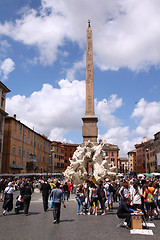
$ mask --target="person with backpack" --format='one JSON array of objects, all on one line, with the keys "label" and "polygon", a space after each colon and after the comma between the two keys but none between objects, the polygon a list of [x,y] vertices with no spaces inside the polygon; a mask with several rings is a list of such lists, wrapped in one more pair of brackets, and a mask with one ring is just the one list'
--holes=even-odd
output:
[{"label": "person with backpack", "polygon": [[154,202],[154,198],[153,194],[155,190],[152,184],[152,182],[150,182],[148,188],[148,196],[147,200],[149,207],[149,219],[153,219],[154,215],[154,210],[155,206]]},{"label": "person with backpack", "polygon": [[105,186],[105,187],[107,194],[107,210],[111,208],[113,208],[113,194],[114,188],[111,182],[110,183],[110,179],[106,179],[106,183],[107,182]]}]

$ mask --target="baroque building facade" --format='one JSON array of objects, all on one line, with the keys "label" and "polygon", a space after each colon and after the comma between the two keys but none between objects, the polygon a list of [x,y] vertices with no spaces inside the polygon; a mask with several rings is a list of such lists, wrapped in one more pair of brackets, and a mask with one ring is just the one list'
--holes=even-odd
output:
[{"label": "baroque building facade", "polygon": [[129,172],[131,173],[132,172],[136,172],[136,150],[132,150],[128,152],[128,156],[129,166]]},{"label": "baroque building facade", "polygon": [[1,172],[2,162],[2,158],[3,146],[4,132],[4,128],[5,116],[9,115],[5,112],[6,95],[6,94],[11,91],[0,81],[0,174],[2,171]]},{"label": "baroque building facade", "polygon": [[10,173],[14,174],[25,173],[44,173],[50,172],[50,158],[49,158],[51,151],[51,141],[46,138],[45,136],[41,135],[28,127],[16,119],[16,114],[13,118],[8,116],[5,118],[4,133],[4,144],[2,162],[2,173]]},{"label": "baroque building facade", "polygon": [[160,132],[158,132],[154,135],[154,139],[155,153],[157,165],[156,168],[157,166],[156,171],[159,172],[160,172]]},{"label": "baroque building facade", "polygon": [[109,157],[109,163],[113,163],[118,169],[118,164],[119,150],[120,150],[117,145],[112,144],[108,143],[104,145],[103,149],[105,153],[105,155]]}]

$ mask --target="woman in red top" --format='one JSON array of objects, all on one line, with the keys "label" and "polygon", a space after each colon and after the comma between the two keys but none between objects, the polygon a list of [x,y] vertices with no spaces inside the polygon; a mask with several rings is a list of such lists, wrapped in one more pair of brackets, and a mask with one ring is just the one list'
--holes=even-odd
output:
[{"label": "woman in red top", "polygon": [[143,194],[144,202],[147,212],[147,217],[149,218],[150,209],[149,205],[147,201],[148,197],[148,188],[146,184],[144,184],[143,187]]},{"label": "woman in red top", "polygon": [[68,186],[68,198],[70,198],[71,188],[71,183],[69,181]]}]

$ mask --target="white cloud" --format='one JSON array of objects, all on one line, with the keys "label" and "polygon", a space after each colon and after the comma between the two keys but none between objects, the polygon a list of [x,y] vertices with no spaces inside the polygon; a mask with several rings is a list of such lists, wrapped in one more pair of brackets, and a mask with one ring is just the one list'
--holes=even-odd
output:
[{"label": "white cloud", "polygon": [[74,78],[75,80],[75,76],[78,71],[82,70],[85,66],[86,61],[85,60],[85,55],[84,55],[82,60],[74,63],[72,68],[68,69],[67,70],[67,79],[70,79],[71,82]]},{"label": "white cloud", "polygon": [[11,46],[8,42],[7,40],[1,40],[0,43],[0,58],[5,58],[7,53],[7,51]]},{"label": "white cloud", "polygon": [[46,135],[52,140],[59,139],[63,140],[63,135],[68,132],[75,129],[80,129],[82,124],[81,118],[84,114],[85,104],[85,81],[78,81],[74,80],[72,83],[67,80],[61,80],[59,83],[59,88],[54,88],[49,84],[44,84],[41,90],[37,92],[32,93],[32,95],[28,98],[24,96],[16,95],[11,98],[7,98],[6,107],[6,111],[11,115],[16,114],[18,119],[22,122],[28,126],[32,128],[34,127],[36,131]]},{"label": "white cloud", "polygon": [[139,125],[136,130],[137,133],[144,136],[145,135],[150,138],[150,137],[153,138],[153,135],[160,130],[160,102],[155,102],[157,101],[151,102],[147,102],[143,97],[137,104],[132,114],[132,118],[136,119],[137,124]]},{"label": "white cloud", "polygon": [[9,74],[15,69],[15,63],[11,60],[13,59],[8,58],[4,60],[5,61],[0,62],[0,76],[2,75],[3,80],[7,79]]},{"label": "white cloud", "polygon": [[[85,115],[85,81],[74,80],[70,82],[66,79],[67,80],[62,79],[59,83],[59,88],[54,88],[49,84],[44,84],[41,90],[33,93],[28,97],[17,95],[7,99],[6,107],[6,111],[12,116],[16,113],[18,119],[25,124],[31,128],[33,128],[37,131],[48,136],[52,140],[63,140],[65,134],[71,131],[80,130],[82,126],[82,122],[81,118]],[[121,107],[122,99],[118,98],[116,95],[112,95],[104,104],[104,100],[100,102],[95,101],[95,107],[98,113],[99,121],[101,125],[108,125],[114,127],[118,125],[120,121],[115,117],[114,118],[113,113],[117,108]]]},{"label": "white cloud", "polygon": [[117,0],[112,1],[108,0],[101,0],[100,4],[97,0],[83,0],[79,1],[67,0],[41,0],[41,7],[39,10],[24,8],[23,12],[15,22],[5,22],[4,24],[0,24],[0,33],[12,37],[15,41],[19,41],[26,45],[38,47],[40,55],[40,61],[44,64],[52,64],[57,58],[67,40],[78,43],[80,47],[85,47],[86,35],[85,31],[87,27],[87,19],[90,18],[93,31],[95,59],[97,65],[103,70],[110,69],[118,69],[122,67],[127,67],[133,70],[147,70],[151,65],[159,66],[160,60],[160,30],[159,26],[160,18],[160,4],[159,0],[149,1],[151,0],[140,0],[131,1],[125,0],[121,1]]},{"label": "white cloud", "polygon": [[120,157],[127,157],[127,153],[135,148],[134,145],[143,141],[143,137],[133,137],[131,132],[128,126],[124,126],[126,127],[118,127],[110,128],[104,135],[100,135],[99,138],[104,139],[109,143],[114,144],[118,146],[120,150]]},{"label": "white cloud", "polygon": [[116,111],[116,110],[122,106],[122,99],[117,97],[117,95],[111,95],[111,96],[108,101],[105,99],[101,100],[103,101],[96,102],[96,114],[98,115],[99,119],[103,125],[109,128],[109,127],[113,127],[121,125],[121,121],[112,114]]}]

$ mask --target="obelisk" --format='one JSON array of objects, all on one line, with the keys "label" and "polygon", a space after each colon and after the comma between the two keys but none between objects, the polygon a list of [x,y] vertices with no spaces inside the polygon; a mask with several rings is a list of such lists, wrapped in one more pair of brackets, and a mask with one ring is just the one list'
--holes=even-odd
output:
[{"label": "obelisk", "polygon": [[91,140],[89,141],[93,142],[97,142],[98,131],[97,126],[98,119],[95,115],[94,108],[94,87],[93,68],[93,54],[92,35],[92,30],[90,25],[90,21],[88,21],[87,37],[86,56],[86,107],[85,116],[82,118],[83,122],[82,133],[83,138],[83,142]]}]

